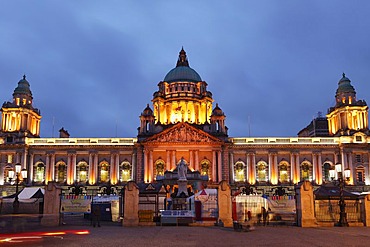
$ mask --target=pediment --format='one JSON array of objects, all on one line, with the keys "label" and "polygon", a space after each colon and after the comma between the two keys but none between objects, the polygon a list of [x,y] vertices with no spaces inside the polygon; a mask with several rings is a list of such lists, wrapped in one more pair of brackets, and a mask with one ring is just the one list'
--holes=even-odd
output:
[{"label": "pediment", "polygon": [[150,142],[161,143],[195,143],[193,142],[200,143],[207,143],[222,142],[219,139],[207,133],[192,126],[187,123],[178,123],[170,128],[149,138],[145,141],[146,143]]}]

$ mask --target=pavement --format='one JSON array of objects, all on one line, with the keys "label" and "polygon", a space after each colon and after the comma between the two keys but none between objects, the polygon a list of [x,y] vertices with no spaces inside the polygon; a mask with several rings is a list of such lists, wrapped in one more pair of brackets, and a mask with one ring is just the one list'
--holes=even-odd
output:
[{"label": "pavement", "polygon": [[[302,228],[294,226],[256,226],[254,230],[249,232],[236,232],[231,228],[227,228],[215,226],[202,227],[196,226],[149,226],[125,227],[109,224],[102,223],[102,227],[82,226],[71,226],[65,225],[57,227],[37,229],[37,231],[56,232],[66,232],[66,235],[46,238],[37,242],[25,242],[0,244],[0,246],[61,246],[65,247],[90,246],[167,246],[171,247],[178,246],[286,246],[308,246],[312,247],[317,246],[370,246],[370,228],[366,227],[332,227]],[[73,233],[83,230],[89,231],[89,235],[78,235]],[[28,229],[24,232],[29,233],[36,229]]]}]

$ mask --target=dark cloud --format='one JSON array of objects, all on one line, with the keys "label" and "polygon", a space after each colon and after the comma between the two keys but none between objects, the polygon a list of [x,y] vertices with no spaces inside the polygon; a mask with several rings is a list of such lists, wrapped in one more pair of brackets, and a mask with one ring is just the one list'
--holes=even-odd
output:
[{"label": "dark cloud", "polygon": [[112,1],[105,3],[86,1],[55,2],[43,1],[9,1],[0,8],[0,99],[4,101],[11,99],[13,91],[22,75],[26,73],[33,92],[35,105],[40,108],[43,116],[40,134],[44,137],[56,136],[59,128],[63,127],[76,137],[110,137],[115,136],[132,137],[136,135],[140,113],[151,100],[158,83],[175,65],[178,53],[182,45],[187,52],[191,67],[195,69],[208,84],[215,100],[227,115],[227,123],[230,136],[295,136],[320,110],[325,114],[327,109],[334,104],[334,94],[342,72],[346,72],[357,91],[358,98],[368,100],[370,52],[369,48],[370,36],[367,31],[370,27],[370,19],[367,14],[370,4],[366,1],[317,1],[304,2],[290,1],[279,2],[275,1],[237,1],[232,4],[224,1],[189,1],[182,3],[163,1],[149,1],[145,3],[134,1]]}]

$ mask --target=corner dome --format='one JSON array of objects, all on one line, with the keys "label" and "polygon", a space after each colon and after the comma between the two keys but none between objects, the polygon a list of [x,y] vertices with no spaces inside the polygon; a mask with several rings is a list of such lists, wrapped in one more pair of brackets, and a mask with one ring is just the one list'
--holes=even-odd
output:
[{"label": "corner dome", "polygon": [[217,116],[224,116],[224,114],[220,107],[219,108],[218,103],[216,103],[216,107],[214,109],[213,108],[212,115]]},{"label": "corner dome", "polygon": [[175,68],[168,72],[163,81],[169,82],[182,81],[186,81],[197,82],[202,81],[202,80],[199,74],[193,69],[189,67],[189,64],[186,55],[186,53],[183,48],[182,49],[179,54],[179,58],[177,62],[177,64]]},{"label": "corner dome", "polygon": [[153,116],[153,112],[148,103],[146,107],[144,110],[141,115],[144,116]]},{"label": "corner dome", "polygon": [[345,75],[345,73],[343,73],[341,78],[338,83],[338,87],[336,92],[337,94],[342,93],[355,93],[355,89],[354,88],[351,84],[350,78],[349,80]]},{"label": "corner dome", "polygon": [[15,88],[13,95],[16,94],[23,94],[32,95],[32,93],[30,89],[30,85],[28,81],[27,82],[26,77],[24,74],[23,79],[21,79],[18,83],[18,84],[17,88]]}]

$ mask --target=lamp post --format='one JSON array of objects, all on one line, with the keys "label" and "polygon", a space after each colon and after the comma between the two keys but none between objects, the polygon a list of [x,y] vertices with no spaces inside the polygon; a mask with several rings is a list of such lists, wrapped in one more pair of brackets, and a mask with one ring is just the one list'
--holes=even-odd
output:
[{"label": "lamp post", "polygon": [[22,167],[20,163],[16,163],[18,164],[15,164],[15,173],[14,170],[9,171],[9,177],[12,181],[13,180],[15,175],[15,179],[16,191],[15,198],[13,204],[13,214],[17,214],[19,210],[19,205],[18,190],[21,179],[19,178],[22,177],[22,180],[27,178],[27,170],[25,169],[21,169],[21,167]]},{"label": "lamp post", "polygon": [[350,171],[348,168],[344,170],[344,175],[342,171],[342,166],[339,162],[335,165],[335,169],[336,170],[332,169],[329,171],[331,177],[333,181],[335,177],[335,173],[337,173],[337,180],[339,185],[340,193],[339,203],[340,211],[340,216],[339,221],[334,225],[336,226],[343,227],[347,227],[349,226],[347,220],[347,214],[345,210],[346,205],[344,199],[344,190],[345,182],[346,180],[347,182],[350,177]]}]

